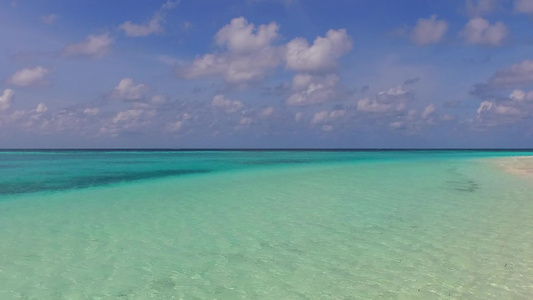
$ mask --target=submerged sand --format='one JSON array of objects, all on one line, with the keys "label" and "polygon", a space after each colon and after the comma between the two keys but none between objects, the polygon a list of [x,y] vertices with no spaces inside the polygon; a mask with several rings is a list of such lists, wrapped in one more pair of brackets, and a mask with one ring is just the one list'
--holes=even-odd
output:
[{"label": "submerged sand", "polygon": [[495,160],[496,165],[505,171],[505,172],[517,175],[533,178],[533,156],[518,156],[514,157],[510,157],[500,158]]}]

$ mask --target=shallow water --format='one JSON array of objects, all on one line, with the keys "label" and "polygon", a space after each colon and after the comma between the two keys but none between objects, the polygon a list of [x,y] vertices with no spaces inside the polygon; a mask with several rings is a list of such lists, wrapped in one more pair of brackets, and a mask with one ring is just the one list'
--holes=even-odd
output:
[{"label": "shallow water", "polygon": [[531,154],[499,152],[96,152],[8,152],[0,153],[0,223],[0,299],[488,299],[533,299],[533,205],[531,180],[505,173],[490,163],[492,157]]}]

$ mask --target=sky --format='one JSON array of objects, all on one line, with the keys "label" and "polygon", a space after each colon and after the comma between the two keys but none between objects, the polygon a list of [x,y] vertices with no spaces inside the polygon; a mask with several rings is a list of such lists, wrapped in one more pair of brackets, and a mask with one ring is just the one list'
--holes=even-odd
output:
[{"label": "sky", "polygon": [[533,148],[533,0],[341,0],[331,1],[305,0],[185,0],[177,1],[103,0],[81,1],[0,0],[0,148]]}]

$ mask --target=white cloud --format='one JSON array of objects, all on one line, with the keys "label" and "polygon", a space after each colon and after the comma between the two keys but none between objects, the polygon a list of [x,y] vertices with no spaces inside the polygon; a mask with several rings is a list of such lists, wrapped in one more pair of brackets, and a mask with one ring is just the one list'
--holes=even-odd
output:
[{"label": "white cloud", "polygon": [[42,15],[40,18],[41,22],[47,25],[53,25],[57,19],[58,17],[58,15],[56,14],[50,14],[46,15]]},{"label": "white cloud", "polygon": [[216,35],[217,42],[228,48],[226,52],[214,54],[206,54],[195,59],[192,64],[186,67],[178,66],[175,71],[176,75],[180,77],[189,79],[213,76],[220,76],[228,83],[244,85],[250,82],[255,82],[264,79],[268,71],[278,66],[281,62],[281,55],[279,49],[269,44],[277,34],[278,26],[274,23],[259,26],[259,29],[255,32],[255,25],[249,23],[243,18],[232,19],[230,24],[222,28]]},{"label": "white cloud", "polygon": [[164,10],[169,10],[174,8],[178,5],[180,1],[173,1],[167,0],[163,5],[161,9]]},{"label": "white cloud", "polygon": [[280,58],[276,49],[270,48],[266,48],[259,51],[251,53],[247,55],[233,55],[232,53],[216,54],[207,54],[202,57],[195,59],[191,65],[185,69],[177,68],[176,73],[177,75],[188,79],[215,76],[222,76],[226,82],[237,84],[244,84],[250,82],[258,81],[264,79],[269,69],[276,67],[280,62]]},{"label": "white cloud", "polygon": [[427,106],[426,106],[423,112],[422,113],[422,118],[426,119],[433,115],[434,114],[436,109],[434,105],[435,104],[431,104]]},{"label": "white cloud", "polygon": [[378,92],[378,96],[399,96],[404,95],[408,93],[408,91],[404,90],[403,86],[402,85],[398,85],[398,86],[391,88],[385,91],[382,91]]},{"label": "white cloud", "polygon": [[9,89],[5,89],[0,97],[0,111],[3,111],[9,108],[11,104],[11,100],[13,99],[15,93],[13,90]]},{"label": "white cloud", "polygon": [[433,15],[428,19],[419,19],[416,25],[411,32],[410,37],[413,42],[418,45],[426,45],[439,43],[442,40],[448,29],[448,23],[443,20],[437,20],[437,15]]},{"label": "white cloud", "polygon": [[304,115],[304,113],[302,112],[298,112],[294,115],[294,119],[296,122],[300,122],[303,119]]},{"label": "white cloud", "polygon": [[259,116],[263,117],[267,117],[273,114],[274,110],[274,108],[270,106],[268,107],[266,107],[260,110],[259,115]]},{"label": "white cloud", "polygon": [[139,100],[143,98],[149,89],[148,85],[143,83],[135,84],[132,78],[123,78],[110,94],[114,98],[126,100]]},{"label": "white cloud", "polygon": [[321,75],[297,74],[293,77],[292,86],[293,94],[289,96],[286,100],[287,105],[296,106],[300,106],[321,103],[336,100],[338,97],[338,86],[339,78],[336,74]]},{"label": "white cloud", "polygon": [[256,30],[255,25],[250,23],[243,17],[234,18],[230,23],[219,30],[215,36],[216,43],[221,46],[226,46],[229,51],[239,53],[255,51],[262,49],[270,45],[272,41],[278,37],[279,25],[273,22],[267,25],[260,25]]},{"label": "white cloud", "polygon": [[514,8],[516,12],[520,13],[533,14],[533,0],[515,0],[514,4]]},{"label": "white cloud", "polygon": [[357,109],[357,110],[365,112],[378,113],[386,113],[391,112],[396,110],[396,106],[393,104],[381,103],[376,100],[376,99],[367,98],[363,98],[359,100],[358,101],[356,105]]},{"label": "white cloud", "polygon": [[158,34],[164,32],[163,28],[161,24],[164,22],[165,16],[165,11],[172,9],[178,5],[179,1],[167,1],[153,16],[148,22],[141,24],[136,24],[130,21],[125,22],[119,26],[119,29],[124,31],[125,35],[131,37],[142,37],[147,36],[153,34]]},{"label": "white cloud", "polygon": [[507,37],[508,33],[508,28],[501,22],[497,22],[492,25],[486,20],[482,18],[478,17],[469,21],[459,35],[464,38],[467,44],[479,44],[484,45],[497,46],[501,44],[503,40]]},{"label": "white cloud", "polygon": [[533,101],[533,91],[525,92],[521,90],[515,90],[509,95],[509,99],[510,99],[513,101],[521,102],[524,101]]},{"label": "white cloud", "polygon": [[128,109],[130,110],[120,112],[115,115],[115,116],[112,120],[113,123],[123,122],[135,120],[137,119],[143,114],[143,110],[139,109]]},{"label": "white cloud", "polygon": [[405,127],[405,122],[401,121],[394,121],[389,124],[390,127],[394,129],[400,129]]},{"label": "white cloud", "polygon": [[440,118],[441,121],[451,121],[455,120],[455,116],[447,113],[445,114],[443,114]]},{"label": "white cloud", "polygon": [[239,122],[239,125],[244,126],[250,125],[252,123],[252,119],[248,117],[242,117]]},{"label": "white cloud", "polygon": [[520,116],[522,112],[518,109],[512,106],[508,105],[498,104],[494,102],[487,101],[483,101],[480,105],[477,111],[478,116],[483,114],[486,113],[492,112],[498,115],[505,116]]},{"label": "white cloud", "polygon": [[497,71],[491,78],[489,81],[490,85],[504,88],[518,86],[525,86],[530,85],[533,81],[533,60],[525,60],[523,61],[512,65],[508,68]]},{"label": "white cloud", "polygon": [[47,106],[43,103],[39,103],[36,108],[35,111],[40,114],[42,114],[46,112],[48,110]]},{"label": "white cloud", "polygon": [[223,110],[227,113],[232,113],[236,112],[241,109],[242,109],[243,105],[241,101],[228,99],[224,96],[219,94],[214,96],[212,101],[211,103],[212,107]]},{"label": "white cloud", "polygon": [[26,68],[15,72],[12,76],[8,78],[7,82],[14,85],[23,86],[28,86],[32,85],[45,84],[44,78],[49,72],[49,70],[40,66],[32,68]]},{"label": "white cloud", "polygon": [[294,39],[287,44],[285,57],[286,63],[286,67],[290,69],[302,72],[322,72],[334,69],[337,65],[337,59],[348,52],[352,49],[352,42],[345,29],[329,30],[324,37],[317,37],[310,47],[306,39],[300,38]]},{"label": "white cloud", "polygon": [[67,56],[88,56],[92,57],[99,58],[108,53],[114,41],[114,39],[109,36],[109,33],[104,33],[100,35],[89,35],[84,41],[67,45],[63,50],[63,54]]},{"label": "white cloud", "polygon": [[94,107],[95,108],[88,108],[84,109],[83,113],[87,115],[94,115],[98,114],[100,110],[98,108]]},{"label": "white cloud", "polygon": [[182,127],[183,125],[183,121],[180,120],[175,122],[168,124],[167,123],[166,130],[170,132],[175,132],[179,131]]},{"label": "white cloud", "polygon": [[472,17],[477,17],[488,14],[494,11],[497,7],[500,0],[467,0],[466,3],[466,7],[468,15]]},{"label": "white cloud", "polygon": [[150,21],[144,24],[135,24],[130,21],[127,21],[118,27],[125,32],[126,36],[135,37],[141,37],[159,33],[163,32],[163,28],[161,27],[161,23],[163,19],[160,14],[155,14]]},{"label": "white cloud", "polygon": [[329,111],[326,110],[315,113],[311,121],[311,124],[318,124],[331,122],[337,119],[342,117],[346,114],[346,110],[337,110]]}]

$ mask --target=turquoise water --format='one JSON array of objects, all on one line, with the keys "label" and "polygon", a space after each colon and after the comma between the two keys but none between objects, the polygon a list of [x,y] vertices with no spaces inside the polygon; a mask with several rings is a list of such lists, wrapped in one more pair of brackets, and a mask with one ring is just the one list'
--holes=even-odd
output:
[{"label": "turquoise water", "polygon": [[37,151],[33,152],[0,152],[0,299],[533,299],[533,185],[530,179],[505,173],[492,163],[496,157],[533,154],[525,152],[413,151],[379,152],[174,152]]}]

